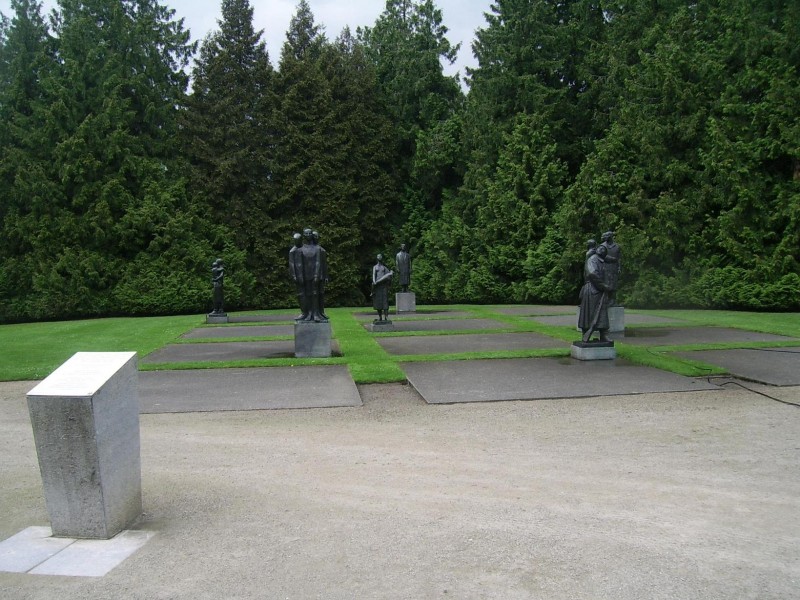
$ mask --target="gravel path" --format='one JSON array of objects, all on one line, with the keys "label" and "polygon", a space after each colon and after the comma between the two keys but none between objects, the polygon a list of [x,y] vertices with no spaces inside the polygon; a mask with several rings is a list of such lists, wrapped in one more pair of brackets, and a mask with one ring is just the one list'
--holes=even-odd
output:
[{"label": "gravel path", "polygon": [[[800,404],[800,387],[772,388],[748,384],[760,394],[733,384],[726,391],[427,406],[408,385],[362,386],[363,408],[145,415],[141,418],[143,485],[146,515],[139,527],[158,532],[141,550],[103,578],[74,578],[0,573],[0,597],[12,599],[211,599],[228,598],[423,599],[432,598],[543,599],[791,599],[800,587],[800,408],[769,399],[761,393]],[[29,526],[48,524],[24,396],[32,382],[0,384],[0,540]]]}]

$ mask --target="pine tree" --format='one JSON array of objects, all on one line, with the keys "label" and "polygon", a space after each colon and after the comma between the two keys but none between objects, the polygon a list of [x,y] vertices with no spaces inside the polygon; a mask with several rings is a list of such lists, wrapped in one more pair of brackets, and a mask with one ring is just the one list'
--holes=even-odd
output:
[{"label": "pine tree", "polygon": [[[256,277],[257,287],[247,290],[249,306],[268,306],[280,300],[284,285],[275,286],[274,275],[280,267],[268,251],[272,246],[286,244],[278,237],[276,223],[282,216],[275,206],[274,167],[274,150],[276,142],[273,123],[275,105],[274,74],[261,33],[253,28],[253,9],[248,0],[223,0],[219,30],[212,33],[203,42],[193,72],[193,90],[188,102],[183,133],[185,150],[195,169],[192,188],[194,199],[208,207],[209,214],[216,222],[226,226],[230,243],[246,254],[246,271]],[[232,282],[235,278],[232,273],[227,279]]]}]

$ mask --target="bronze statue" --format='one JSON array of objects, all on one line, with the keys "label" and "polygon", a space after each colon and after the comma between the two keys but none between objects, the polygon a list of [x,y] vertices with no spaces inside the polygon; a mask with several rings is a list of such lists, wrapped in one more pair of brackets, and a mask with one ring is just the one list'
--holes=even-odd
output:
[{"label": "bronze statue", "polygon": [[295,233],[293,236],[293,245],[289,252],[289,272],[292,279],[295,283],[297,295],[301,313],[295,320],[304,320],[307,315],[307,310],[303,282],[303,275],[301,253],[300,249],[302,246],[302,237],[300,233]]},{"label": "bronze statue", "polygon": [[607,251],[605,259],[606,282],[608,287],[609,306],[616,306],[616,294],[619,276],[621,272],[621,251],[619,246],[614,240],[614,231],[608,231],[602,234],[602,246],[606,247]]},{"label": "bronze statue", "polygon": [[373,306],[378,312],[378,319],[374,322],[389,322],[388,316],[389,304],[389,289],[394,271],[389,270],[383,263],[383,258],[382,254],[377,254],[377,262],[372,271],[372,288]]},{"label": "bronze statue", "polygon": [[302,235],[302,244],[298,246],[298,239],[295,233],[294,246],[289,252],[289,269],[297,287],[301,313],[294,321],[317,322],[328,322],[327,317],[321,312],[320,291],[324,289],[324,282],[327,278],[327,268],[324,250],[315,242],[313,232],[310,228],[305,228]]},{"label": "bronze statue", "polygon": [[401,287],[401,292],[405,293],[409,290],[412,269],[411,264],[411,255],[407,252],[405,244],[401,244],[400,251],[397,253],[395,262],[399,280],[398,282]]},{"label": "bronze statue", "polygon": [[608,288],[605,277],[607,248],[602,244],[596,248],[595,253],[588,256],[585,262],[584,277],[585,282],[580,292],[580,305],[578,325],[583,334],[582,338],[583,342],[588,342],[595,331],[599,331],[599,338],[602,343],[610,341],[607,334],[610,327],[608,315]]},{"label": "bronze statue", "polygon": [[213,289],[213,304],[212,315],[224,315],[224,268],[222,258],[217,258],[212,264],[212,276],[211,281]]},{"label": "bronze statue", "polygon": [[318,283],[318,295],[319,313],[326,322],[328,318],[324,311],[324,299],[325,285],[329,280],[328,276],[326,251],[319,244],[320,237],[318,231],[312,231],[312,243],[318,247],[321,263],[321,272],[320,279]]}]

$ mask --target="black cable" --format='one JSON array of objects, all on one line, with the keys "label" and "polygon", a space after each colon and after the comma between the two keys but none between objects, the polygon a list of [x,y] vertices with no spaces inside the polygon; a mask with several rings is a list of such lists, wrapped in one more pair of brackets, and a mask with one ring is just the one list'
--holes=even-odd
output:
[{"label": "black cable", "polygon": [[[726,385],[733,384],[738,386],[741,388],[757,394],[774,401],[784,404],[800,408],[800,404],[783,400],[745,386],[737,381],[729,381],[724,383],[718,384],[720,387],[724,387]],[[711,379],[710,377],[706,380],[711,384]]]}]

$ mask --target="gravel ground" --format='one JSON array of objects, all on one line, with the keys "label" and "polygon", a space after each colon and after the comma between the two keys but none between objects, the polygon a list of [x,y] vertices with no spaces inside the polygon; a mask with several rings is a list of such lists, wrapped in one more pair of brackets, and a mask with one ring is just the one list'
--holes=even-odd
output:
[{"label": "gravel ground", "polygon": [[[406,384],[360,387],[365,406],[356,408],[144,415],[141,419],[144,517],[138,528],[158,532],[149,543],[103,578],[78,578],[0,573],[0,597],[7,599],[209,599],[230,598],[421,599],[432,598],[543,599],[797,599],[800,570],[800,408],[776,401],[800,403],[800,387],[770,388],[748,384],[756,392],[732,384],[725,391],[429,406]],[[0,541],[31,525],[48,525],[25,398],[33,382],[0,383]]]}]

